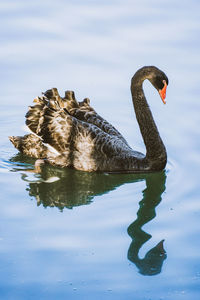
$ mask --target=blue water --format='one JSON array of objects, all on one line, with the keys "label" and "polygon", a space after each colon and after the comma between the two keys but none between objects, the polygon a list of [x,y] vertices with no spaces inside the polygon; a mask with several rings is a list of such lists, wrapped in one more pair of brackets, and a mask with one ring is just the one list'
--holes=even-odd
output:
[{"label": "blue water", "polygon": [[[200,298],[200,203],[199,199],[200,139],[200,90],[199,86],[200,72],[200,37],[199,1],[181,1],[176,0],[164,2],[155,0],[67,1],[36,0],[31,2],[23,0],[0,1],[0,34],[1,38],[0,57],[1,86],[0,135],[0,186],[1,190],[0,215],[0,299],[88,299],[187,300]],[[41,174],[37,175],[30,172],[35,160],[19,155],[8,139],[8,135],[24,135],[24,116],[33,99],[47,89],[56,86],[62,94],[67,89],[74,90],[79,101],[89,96],[93,107],[122,133],[134,149],[145,152],[144,147],[132,107],[130,91],[130,80],[135,71],[143,65],[155,65],[165,71],[169,78],[169,85],[167,93],[167,104],[163,105],[153,87],[148,82],[143,85],[156,122],[168,152],[168,163],[165,172],[145,175],[122,175],[94,174],[46,166]]]}]

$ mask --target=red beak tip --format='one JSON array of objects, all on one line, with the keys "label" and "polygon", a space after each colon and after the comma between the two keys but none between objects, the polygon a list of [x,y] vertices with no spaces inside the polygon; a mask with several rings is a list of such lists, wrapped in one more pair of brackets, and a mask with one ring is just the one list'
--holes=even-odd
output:
[{"label": "red beak tip", "polygon": [[164,80],[164,87],[161,89],[159,91],[160,96],[164,104],[166,104],[166,99],[165,101],[166,96],[166,92],[167,86],[166,82]]}]

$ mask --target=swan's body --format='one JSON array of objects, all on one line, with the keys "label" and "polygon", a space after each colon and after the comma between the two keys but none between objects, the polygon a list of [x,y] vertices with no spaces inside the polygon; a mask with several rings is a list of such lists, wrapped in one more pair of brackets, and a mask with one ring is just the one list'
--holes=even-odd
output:
[{"label": "swan's body", "polygon": [[82,102],[77,102],[73,92],[66,92],[64,98],[60,97],[56,89],[49,90],[41,97],[35,99],[36,104],[30,107],[26,117],[26,124],[33,133],[20,137],[9,137],[16,148],[26,155],[40,159],[45,158],[49,163],[63,167],[72,167],[79,170],[88,171],[129,172],[148,172],[161,170],[166,166],[167,157],[165,147],[160,137],[144,95],[142,84],[145,79],[149,79],[150,81],[159,92],[164,102],[166,87],[168,80],[165,74],[155,67],[143,67],[132,77],[131,88],[133,102],[137,118],[147,151],[145,155],[132,149],[120,133],[115,128],[96,113],[89,103],[89,99],[86,99]]}]

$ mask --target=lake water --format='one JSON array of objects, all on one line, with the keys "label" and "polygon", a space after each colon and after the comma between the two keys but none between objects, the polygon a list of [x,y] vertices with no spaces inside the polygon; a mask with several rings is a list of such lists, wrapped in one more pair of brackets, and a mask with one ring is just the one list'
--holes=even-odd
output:
[{"label": "lake water", "polygon": [[[200,201],[199,197],[200,141],[200,55],[200,2],[195,0],[187,1],[170,0],[165,2],[156,0],[64,1],[38,0],[32,1],[17,0],[13,1],[0,1],[0,27],[1,45],[0,49],[1,95],[0,126],[0,186],[1,190],[0,213],[0,299],[80,299],[195,300],[200,299]],[[8,140],[8,135],[24,135],[24,116],[33,99],[43,91],[56,86],[62,94],[67,89],[74,90],[79,101],[89,96],[93,107],[122,133],[134,149],[145,152],[144,147],[132,107],[130,91],[130,80],[135,71],[143,65],[155,65],[165,71],[169,78],[169,85],[167,93],[167,104],[163,105],[157,93],[148,82],[143,85],[156,122],[168,152],[168,163],[165,172],[145,175],[120,175],[94,174],[46,166],[41,175],[35,175],[27,170],[33,168],[34,160],[20,155]]]}]

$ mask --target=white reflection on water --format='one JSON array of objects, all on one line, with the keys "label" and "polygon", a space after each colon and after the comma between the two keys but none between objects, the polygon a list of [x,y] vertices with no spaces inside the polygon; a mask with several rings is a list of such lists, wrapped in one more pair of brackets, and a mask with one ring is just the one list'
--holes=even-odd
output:
[{"label": "white reflection on water", "polygon": [[[35,298],[62,299],[68,295],[72,300],[75,286],[79,299],[91,297],[97,299],[132,299],[137,292],[137,299],[199,299],[199,182],[199,140],[200,106],[199,97],[200,59],[199,61],[200,41],[199,1],[171,1],[163,2],[154,0],[122,1],[33,1],[18,0],[0,2],[0,32],[1,38],[0,57],[1,75],[0,148],[0,177],[2,198],[1,203],[1,224],[0,247],[2,272],[1,293],[7,299],[11,299],[14,293],[16,299],[28,299],[31,290]],[[137,273],[137,269],[134,264],[129,264],[127,253],[132,239],[127,234],[127,227],[137,219],[137,214],[145,185],[144,181],[121,185],[107,194],[95,196],[92,204],[79,206],[71,210],[65,208],[62,213],[56,208],[38,206],[35,198],[30,198],[27,183],[21,179],[21,173],[5,171],[17,167],[8,161],[16,152],[7,139],[8,135],[23,134],[24,115],[33,98],[46,89],[57,86],[62,93],[66,89],[74,89],[79,100],[88,96],[96,110],[116,126],[136,149],[143,152],[144,148],[133,112],[129,89],[131,77],[139,66],[155,64],[165,71],[169,78],[169,87],[167,93],[167,104],[164,108],[160,102],[157,94],[149,84],[145,84],[145,91],[168,152],[169,161],[165,191],[162,196],[162,201],[156,208],[156,217],[144,225],[143,230],[153,236],[141,249],[141,258],[163,238],[168,256],[163,265],[162,273],[155,277],[144,277]]]}]

